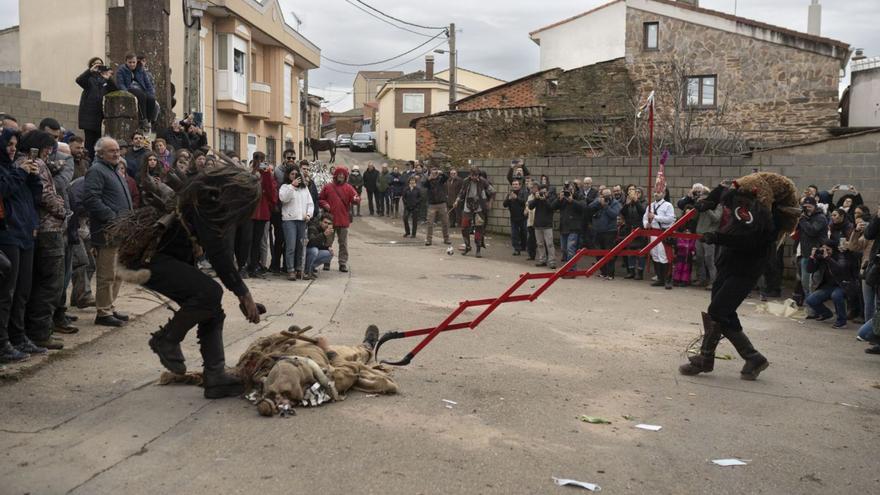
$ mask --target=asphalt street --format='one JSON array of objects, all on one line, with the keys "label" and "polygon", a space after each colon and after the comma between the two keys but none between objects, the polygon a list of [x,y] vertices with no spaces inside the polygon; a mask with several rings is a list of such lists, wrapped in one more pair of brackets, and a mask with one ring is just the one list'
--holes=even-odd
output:
[{"label": "asphalt street", "polygon": [[[753,299],[742,306],[742,320],[754,343],[772,362],[756,383],[739,380],[741,361],[726,341],[718,352],[735,355],[733,361],[719,361],[712,375],[684,378],[676,372],[689,342],[699,335],[700,312],[708,304],[708,292],[696,289],[656,290],[643,281],[562,280],[535,302],[503,305],[478,328],[441,334],[407,367],[395,370],[400,395],[372,397],[352,392],[345,401],[305,410],[290,418],[262,418],[245,399],[205,400],[197,386],[156,386],[161,367],[147,346],[148,335],[171,314],[155,302],[127,327],[108,332],[0,386],[0,494],[279,493],[356,493],[373,494],[576,493],[581,489],[554,486],[552,476],[599,484],[604,493],[713,494],[880,493],[880,460],[877,456],[880,410],[880,360],[864,353],[853,328],[845,330],[758,313]],[[403,240],[401,222],[361,216],[351,230],[351,273],[325,272],[311,284],[275,278],[248,282],[254,295],[270,309],[259,326],[245,323],[233,295],[227,292],[225,340],[229,365],[253,340],[296,324],[314,326],[312,333],[346,345],[359,342],[367,325],[375,322],[382,331],[419,328],[439,323],[460,300],[492,297],[504,291],[520,272],[537,269],[510,254],[504,238],[491,237],[486,259],[446,254],[443,244],[426,247],[422,239]],[[381,357],[400,358],[419,341],[412,339],[387,343]],[[194,331],[183,348],[193,369],[200,366]],[[747,466],[718,467],[710,461],[725,458],[747,459]],[[588,424],[577,419],[581,414],[605,418],[610,424]],[[635,428],[639,422],[663,427],[657,432]]]}]

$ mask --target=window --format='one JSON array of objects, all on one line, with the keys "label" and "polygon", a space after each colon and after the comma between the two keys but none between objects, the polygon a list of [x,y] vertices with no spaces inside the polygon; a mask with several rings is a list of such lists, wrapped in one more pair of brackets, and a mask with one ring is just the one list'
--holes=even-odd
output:
[{"label": "window", "polygon": [[218,35],[218,48],[217,52],[218,64],[218,70],[222,70],[224,71],[228,70],[228,57],[229,35],[225,34]]},{"label": "window", "polygon": [[234,49],[233,56],[233,69],[236,74],[243,75],[245,74],[245,53],[237,49]]},{"label": "window", "polygon": [[694,76],[686,78],[686,89],[685,102],[687,107],[692,108],[710,108],[716,106],[717,90],[716,84],[718,76],[712,75],[710,76]]},{"label": "window", "polygon": [[238,144],[238,133],[233,131],[225,130],[219,130],[219,150],[225,153],[233,152],[239,155]]},{"label": "window", "polygon": [[547,84],[546,93],[547,96],[557,96],[558,84],[559,84],[557,79],[553,79],[551,80],[547,80]]},{"label": "window", "polygon": [[223,34],[218,36],[217,43],[217,73],[216,86],[217,98],[221,100],[232,100],[247,104],[247,41],[231,34]]},{"label": "window", "polygon": [[403,93],[403,113],[425,113],[425,95],[420,93],[414,94]]},{"label": "window", "polygon": [[268,163],[274,166],[278,164],[276,160],[277,154],[277,143],[275,137],[266,137],[266,149],[267,163]]},{"label": "window", "polygon": [[644,24],[644,42],[643,46],[645,51],[655,50],[659,50],[659,22],[648,22]]}]

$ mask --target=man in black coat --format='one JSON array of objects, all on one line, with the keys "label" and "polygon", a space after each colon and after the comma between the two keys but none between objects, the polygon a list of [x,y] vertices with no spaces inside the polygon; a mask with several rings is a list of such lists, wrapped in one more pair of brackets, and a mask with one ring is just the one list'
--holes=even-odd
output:
[{"label": "man in black coat", "polygon": [[508,209],[511,229],[511,239],[514,256],[519,256],[522,250],[526,250],[527,230],[527,220],[525,214],[526,203],[528,195],[523,188],[519,179],[513,179],[511,183],[511,188],[506,199],[503,202],[503,207]]},{"label": "man in black coat", "polygon": [[372,217],[374,214],[374,202],[376,196],[378,185],[379,172],[371,162],[368,165],[367,169],[363,174],[363,178],[364,188],[366,189],[368,198],[369,213]]},{"label": "man in black coat", "polygon": [[163,137],[166,141],[168,147],[175,151],[183,149],[190,149],[191,145],[189,136],[182,126],[181,123],[175,120],[171,122],[171,127],[167,129]]},{"label": "man in black coat", "polygon": [[118,249],[105,244],[104,230],[108,223],[123,213],[132,209],[132,198],[126,180],[117,171],[120,155],[119,145],[113,138],[103,137],[96,144],[96,159],[85,177],[85,190],[83,200],[85,208],[89,215],[92,246],[96,248],[96,301],[97,315],[94,324],[117,327],[123,326],[129,317],[116,311],[114,305],[122,282],[117,278],[116,267]]},{"label": "man in black coat", "polygon": [[116,90],[116,84],[112,77],[113,73],[112,69],[104,64],[103,60],[96,57],[92,59],[90,67],[76,78],[76,83],[83,89],[80,99],[78,111],[78,127],[83,130],[85,138],[85,148],[90,158],[94,158],[95,154],[94,145],[101,136],[101,131],[103,119],[103,99],[106,94]]},{"label": "man in black coat", "polygon": [[433,167],[425,183],[425,187],[427,194],[428,208],[427,215],[427,230],[426,245],[430,246],[432,242],[434,223],[439,217],[442,229],[444,244],[451,244],[449,236],[449,220],[446,207],[447,199],[447,190],[446,183],[448,178],[446,174],[441,172],[437,167]]}]

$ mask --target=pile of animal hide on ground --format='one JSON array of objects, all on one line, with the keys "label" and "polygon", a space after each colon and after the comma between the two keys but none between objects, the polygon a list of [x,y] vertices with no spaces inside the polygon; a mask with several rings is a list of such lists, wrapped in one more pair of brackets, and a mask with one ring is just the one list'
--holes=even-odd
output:
[{"label": "pile of animal hide on ground", "polygon": [[[245,384],[246,398],[256,405],[260,414],[266,416],[295,414],[294,407],[317,406],[327,402],[344,400],[346,391],[354,390],[374,394],[395,394],[399,387],[390,377],[390,368],[380,364],[369,364],[373,357],[372,346],[365,344],[351,346],[329,345],[324,338],[313,338],[302,335],[312,327],[301,328],[292,325],[289,330],[258,339],[242,355],[234,370]],[[180,376],[165,371],[158,382],[162,385],[174,383],[202,385],[202,374],[194,371]],[[367,331],[368,340],[372,333],[373,342],[379,330],[373,325]]]},{"label": "pile of animal hide on ground", "polygon": [[[261,415],[265,416],[294,414],[293,408],[297,406],[316,406],[326,402],[343,400],[346,392],[353,390],[377,394],[395,394],[399,386],[389,377],[390,369],[378,364],[370,365],[373,355],[372,348],[364,344],[354,346],[328,345],[323,338],[314,339],[303,335],[310,327],[303,329],[293,326],[289,330],[257,340],[243,353],[235,369],[244,382],[248,399],[255,403]],[[366,334],[378,335],[378,329],[372,325]]]}]

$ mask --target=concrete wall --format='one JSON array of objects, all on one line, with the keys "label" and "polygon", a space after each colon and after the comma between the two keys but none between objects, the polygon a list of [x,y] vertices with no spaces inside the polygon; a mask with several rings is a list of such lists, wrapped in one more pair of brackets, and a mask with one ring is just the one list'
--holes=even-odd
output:
[{"label": "concrete wall", "polygon": [[626,15],[626,2],[619,2],[594,11],[590,14],[533,34],[532,39],[538,40],[540,45],[540,71],[557,67],[567,70],[621,57],[625,55]]},{"label": "concrete wall", "polygon": [[28,122],[38,124],[43,118],[50,117],[57,119],[65,128],[81,135],[78,125],[77,117],[78,113],[78,106],[42,101],[40,92],[11,87],[0,87],[0,112],[7,113],[15,117],[18,121],[20,126]]},{"label": "concrete wall", "polygon": [[9,72],[20,71],[21,67],[20,56],[20,48],[19,29],[14,27],[0,31],[0,72]]},{"label": "concrete wall", "polygon": [[102,0],[73,1],[67,0],[19,0],[20,40],[24,55],[21,61],[21,87],[41,92],[44,98],[49,101],[75,105],[79,102],[81,89],[75,82],[75,78],[87,68],[88,59],[94,56],[106,57],[106,30],[107,26],[106,1]]},{"label": "concrete wall", "polygon": [[[765,151],[748,156],[708,157],[671,157],[666,167],[668,186],[673,199],[681,198],[697,181],[710,187],[725,179],[734,179],[751,173],[753,169],[783,174],[794,181],[799,190],[803,190],[811,183],[826,191],[836,184],[852,184],[861,193],[866,204],[876,211],[880,195],[880,131],[800,146]],[[647,182],[647,158],[609,158],[560,157],[556,158],[526,158],[525,162],[533,176],[547,173],[553,185],[559,186],[565,181],[588,176],[593,178],[595,185],[635,184],[645,190]],[[511,159],[518,156],[509,156],[491,160],[477,159],[472,163],[485,170],[499,191],[498,197],[505,197],[509,187],[505,178]],[[509,233],[508,213],[498,202],[491,210],[489,226],[493,232]]]},{"label": "concrete wall", "polygon": [[849,115],[849,127],[875,127],[880,126],[880,69],[872,69],[853,72],[850,92]]}]

